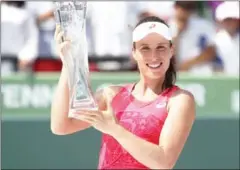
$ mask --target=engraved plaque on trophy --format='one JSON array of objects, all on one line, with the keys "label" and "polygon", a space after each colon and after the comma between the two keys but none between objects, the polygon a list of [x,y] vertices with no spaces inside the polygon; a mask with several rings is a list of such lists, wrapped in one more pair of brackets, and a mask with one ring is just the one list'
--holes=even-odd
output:
[{"label": "engraved plaque on trophy", "polygon": [[70,40],[70,47],[65,51],[64,56],[64,63],[68,71],[70,98],[69,109],[69,117],[77,118],[78,114],[77,111],[83,109],[94,110],[98,109],[96,102],[95,102],[90,88],[89,79],[88,53],[87,45],[86,32],[86,19],[87,1],[55,1],[55,15],[56,21],[60,26],[62,31],[64,31],[64,37],[61,41]]}]

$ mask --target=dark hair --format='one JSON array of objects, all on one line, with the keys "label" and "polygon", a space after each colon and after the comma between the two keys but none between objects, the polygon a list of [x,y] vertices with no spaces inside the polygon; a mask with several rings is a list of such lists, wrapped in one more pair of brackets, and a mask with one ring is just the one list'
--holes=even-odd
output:
[{"label": "dark hair", "polygon": [[25,6],[25,1],[13,1],[5,0],[7,1],[3,1],[3,3],[7,3],[6,4],[14,6],[18,8],[24,8]]},{"label": "dark hair", "polygon": [[[165,80],[164,80],[162,88],[165,89],[173,86],[176,80],[177,72],[176,74],[175,63],[175,57],[173,56],[170,60],[170,64],[168,69],[165,75]],[[167,23],[163,20],[155,16],[152,16],[144,18],[137,23],[135,27],[135,28],[141,24],[143,23],[150,22],[159,22],[164,24],[168,27],[169,27]],[[135,45],[135,41],[133,44],[133,45],[134,50],[136,46]],[[172,45],[172,41],[170,41],[170,48]]]},{"label": "dark hair", "polygon": [[175,6],[178,7],[179,7],[185,10],[190,11],[196,11],[198,7],[198,3],[193,1],[175,1]]}]

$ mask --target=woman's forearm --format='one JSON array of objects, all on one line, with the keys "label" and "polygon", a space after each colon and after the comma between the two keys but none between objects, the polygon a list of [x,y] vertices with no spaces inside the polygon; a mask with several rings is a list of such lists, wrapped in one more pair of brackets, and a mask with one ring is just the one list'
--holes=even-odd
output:
[{"label": "woman's forearm", "polygon": [[115,133],[116,132],[113,136],[121,145],[127,151],[137,160],[149,168],[154,169],[171,169],[173,165],[167,160],[165,155],[164,154],[164,149],[159,146],[144,140],[128,131],[122,127],[117,125]]},{"label": "woman's forearm", "polygon": [[65,67],[63,67],[59,80],[52,103],[51,114],[51,129],[54,134],[61,135],[65,135],[74,133],[78,131],[86,129],[86,128],[90,127],[90,124],[77,119],[70,118],[68,117],[69,109],[69,96],[70,94],[68,84],[68,73]]},{"label": "woman's forearm", "polygon": [[55,93],[53,97],[51,111],[51,128],[53,132],[60,131],[62,130],[59,128],[62,128],[63,130],[70,120],[68,117],[69,105],[69,96],[68,79],[67,72],[66,68],[63,67],[63,68],[60,75],[59,81],[56,88]]}]

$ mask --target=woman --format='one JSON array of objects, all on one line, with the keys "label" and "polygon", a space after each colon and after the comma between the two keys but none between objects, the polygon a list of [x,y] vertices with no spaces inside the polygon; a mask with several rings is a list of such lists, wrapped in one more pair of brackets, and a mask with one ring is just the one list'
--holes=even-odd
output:
[{"label": "woman", "polygon": [[216,53],[218,54],[220,59],[223,63],[223,72],[226,74],[239,76],[239,60],[240,30],[239,2],[235,1],[231,2],[224,2],[219,5],[216,9],[216,20],[219,22],[220,28],[216,35],[215,41],[216,47]]},{"label": "woman", "polygon": [[[162,20],[156,17],[148,17],[139,22],[133,32],[133,48],[132,53],[134,58],[138,64],[140,75],[140,80],[133,84],[128,84],[124,86],[112,86],[104,89],[96,94],[96,100],[99,106],[99,111],[82,110],[80,114],[81,120],[70,119],[67,117],[69,96],[67,82],[67,76],[65,68],[63,67],[54,99],[52,104],[51,123],[51,129],[54,134],[63,135],[73,133],[87,128],[91,126],[103,133],[103,138],[100,155],[99,164],[99,169],[169,169],[173,168],[183,148],[189,134],[195,118],[195,103],[192,94],[175,86],[174,83],[176,74],[174,69],[173,60],[173,49],[171,41],[172,38],[168,27]],[[62,33],[60,33],[59,26],[56,30],[56,36],[57,42],[61,42]],[[66,46],[67,42],[61,44],[62,48]]]}]

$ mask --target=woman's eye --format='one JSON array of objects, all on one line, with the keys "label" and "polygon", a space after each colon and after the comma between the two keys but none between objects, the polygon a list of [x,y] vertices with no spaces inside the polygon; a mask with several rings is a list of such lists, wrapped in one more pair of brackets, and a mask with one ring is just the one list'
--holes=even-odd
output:
[{"label": "woman's eye", "polygon": [[144,51],[151,49],[148,47],[142,47],[141,50],[146,50]]},{"label": "woman's eye", "polygon": [[165,50],[165,47],[161,46],[158,46],[157,49],[160,50]]}]

